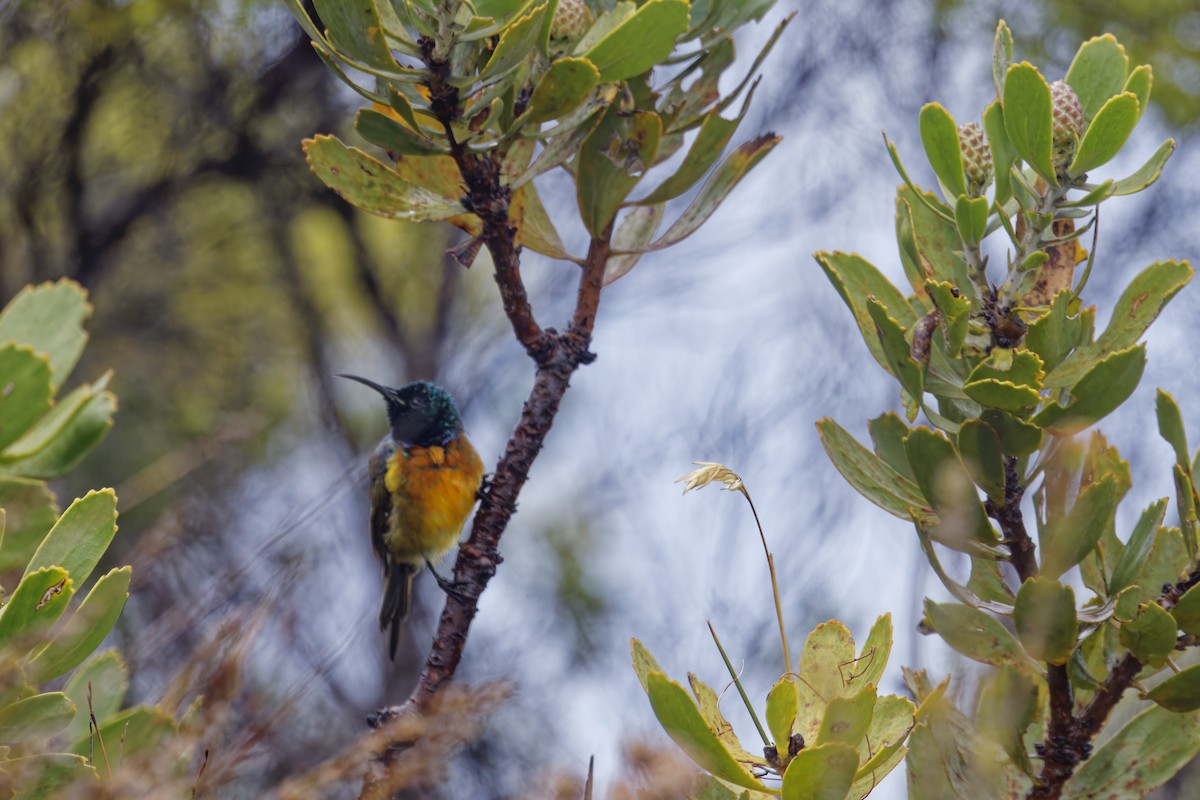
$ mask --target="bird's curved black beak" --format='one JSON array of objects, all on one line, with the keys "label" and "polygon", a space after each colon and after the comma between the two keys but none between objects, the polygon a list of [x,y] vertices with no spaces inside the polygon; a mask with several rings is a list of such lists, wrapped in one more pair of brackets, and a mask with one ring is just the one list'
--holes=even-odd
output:
[{"label": "bird's curved black beak", "polygon": [[372,388],[386,398],[390,399],[395,394],[396,390],[376,383],[368,379],[359,376],[348,374],[335,374],[335,376],[355,381]]}]

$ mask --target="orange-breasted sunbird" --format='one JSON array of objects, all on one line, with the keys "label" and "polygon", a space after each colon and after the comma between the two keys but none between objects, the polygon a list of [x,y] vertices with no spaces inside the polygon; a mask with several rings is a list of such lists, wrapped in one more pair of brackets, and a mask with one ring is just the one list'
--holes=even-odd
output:
[{"label": "orange-breasted sunbird", "polygon": [[385,588],[380,615],[380,629],[389,631],[389,655],[394,659],[400,627],[409,614],[413,579],[422,566],[453,548],[476,500],[483,476],[483,463],[464,433],[460,415],[449,392],[429,381],[416,381],[398,389],[385,386],[355,375],[338,375],[359,382],[381,393],[386,403],[390,432],[383,437],[369,459],[370,503],[370,532],[373,549],[383,565]]}]

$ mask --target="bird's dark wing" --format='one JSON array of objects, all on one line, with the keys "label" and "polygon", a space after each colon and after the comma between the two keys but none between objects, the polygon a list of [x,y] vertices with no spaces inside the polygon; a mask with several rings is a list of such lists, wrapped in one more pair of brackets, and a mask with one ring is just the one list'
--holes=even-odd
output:
[{"label": "bird's dark wing", "polygon": [[370,487],[370,530],[373,549],[382,564],[385,576],[388,572],[389,560],[384,537],[388,529],[392,508],[392,497],[386,486],[385,476],[387,468],[387,461],[396,449],[389,436],[385,438],[370,456],[368,468]]}]

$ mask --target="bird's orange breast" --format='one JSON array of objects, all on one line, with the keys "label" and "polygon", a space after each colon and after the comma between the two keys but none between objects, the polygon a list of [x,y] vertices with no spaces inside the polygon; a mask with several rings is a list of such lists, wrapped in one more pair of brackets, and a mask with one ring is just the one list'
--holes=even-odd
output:
[{"label": "bird's orange breast", "polygon": [[398,448],[388,461],[384,482],[393,499],[391,524],[384,538],[388,551],[396,561],[420,563],[426,558],[433,559],[453,547],[474,504],[483,473],[483,466],[478,454],[463,434],[444,446]]}]

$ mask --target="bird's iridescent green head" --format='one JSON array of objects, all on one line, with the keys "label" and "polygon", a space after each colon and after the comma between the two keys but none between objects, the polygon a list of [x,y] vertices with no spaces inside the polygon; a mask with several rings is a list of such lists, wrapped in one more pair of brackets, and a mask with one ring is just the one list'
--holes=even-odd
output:
[{"label": "bird's iridescent green head", "polygon": [[385,386],[355,375],[339,374],[338,376],[359,382],[377,391],[384,397],[392,436],[398,444],[424,447],[444,445],[456,438],[462,429],[460,416],[452,398],[446,390],[428,381],[416,381],[398,389]]}]

